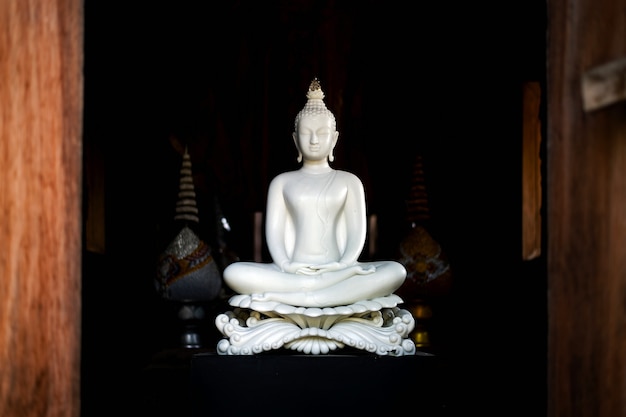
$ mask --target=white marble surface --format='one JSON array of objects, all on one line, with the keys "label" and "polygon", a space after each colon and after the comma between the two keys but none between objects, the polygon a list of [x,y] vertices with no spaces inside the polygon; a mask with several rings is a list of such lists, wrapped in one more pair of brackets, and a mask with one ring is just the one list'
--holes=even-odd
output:
[{"label": "white marble surface", "polygon": [[412,354],[416,349],[407,337],[415,324],[411,315],[397,306],[403,302],[394,292],[403,284],[407,274],[403,264],[392,260],[359,261],[367,235],[365,191],[361,180],[352,173],[332,168],[333,152],[339,137],[334,116],[323,103],[324,93],[315,79],[309,88],[306,105],[295,118],[293,137],[301,167],[297,170],[281,173],[272,180],[268,189],[265,228],[268,249],[273,262],[235,262],[224,269],[224,281],[236,294],[229,302],[237,310],[218,316],[215,324],[228,339],[221,340],[218,351],[223,354],[253,353],[284,347],[312,354],[325,353],[348,345],[380,354]]}]

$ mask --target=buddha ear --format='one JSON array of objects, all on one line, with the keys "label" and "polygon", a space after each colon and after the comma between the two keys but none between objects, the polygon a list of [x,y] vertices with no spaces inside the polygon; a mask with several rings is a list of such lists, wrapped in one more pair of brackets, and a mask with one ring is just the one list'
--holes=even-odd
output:
[{"label": "buddha ear", "polygon": [[297,150],[298,150],[297,162],[299,163],[302,162],[303,155],[299,147],[297,133],[293,131],[292,136],[293,140]]},{"label": "buddha ear", "polygon": [[334,160],[334,149],[337,143],[339,132],[337,131],[334,132],[334,137],[330,151],[328,156],[328,160],[329,162],[333,162]]}]

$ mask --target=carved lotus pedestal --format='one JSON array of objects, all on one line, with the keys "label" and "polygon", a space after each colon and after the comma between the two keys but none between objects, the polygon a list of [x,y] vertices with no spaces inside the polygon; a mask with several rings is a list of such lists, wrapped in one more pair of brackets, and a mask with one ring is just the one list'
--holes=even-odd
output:
[{"label": "carved lotus pedestal", "polygon": [[235,309],[218,315],[215,321],[217,328],[226,337],[218,342],[217,351],[218,355],[250,355],[282,349],[292,350],[299,353],[316,355],[325,354],[348,347],[383,356],[396,356],[413,355],[417,352],[414,342],[408,337],[415,325],[414,317],[407,311],[397,306],[403,301],[399,296],[392,294],[388,296],[358,302],[350,305],[321,308],[293,306],[276,302],[254,301],[250,295],[234,295],[229,302]]}]

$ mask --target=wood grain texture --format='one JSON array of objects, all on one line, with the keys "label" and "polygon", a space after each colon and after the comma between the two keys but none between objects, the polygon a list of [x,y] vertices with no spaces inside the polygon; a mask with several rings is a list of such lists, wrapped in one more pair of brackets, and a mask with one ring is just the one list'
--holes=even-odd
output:
[{"label": "wood grain texture", "polygon": [[81,0],[41,0],[0,2],[0,243],[0,399],[0,415],[4,417],[79,416],[80,412],[81,239],[81,173],[83,17]]},{"label": "wood grain texture", "polygon": [[566,416],[613,417],[626,415],[626,257],[624,251],[626,244],[626,107],[620,103],[589,113],[585,113],[580,88],[581,78],[588,69],[626,54],[626,0],[550,0],[548,4],[549,29],[548,40],[548,263],[549,296],[548,305],[548,416]]},{"label": "wood grain texture", "polygon": [[542,222],[541,216],[542,194],[541,161],[540,157],[541,147],[541,121],[540,117],[541,97],[541,88],[539,82],[528,82],[523,84],[523,133],[522,138],[523,142],[522,149],[522,259],[529,260],[536,258],[541,255],[541,246],[542,236],[541,232]]}]

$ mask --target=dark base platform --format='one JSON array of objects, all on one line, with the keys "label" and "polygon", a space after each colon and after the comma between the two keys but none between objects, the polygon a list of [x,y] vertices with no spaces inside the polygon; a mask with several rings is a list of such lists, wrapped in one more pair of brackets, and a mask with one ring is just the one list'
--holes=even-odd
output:
[{"label": "dark base platform", "polygon": [[357,416],[389,415],[444,416],[452,415],[449,406],[450,382],[445,361],[434,355],[423,354],[395,357],[364,355],[321,355],[265,354],[246,356],[223,356],[212,353],[198,353],[192,357],[190,381],[192,417],[203,417],[215,415],[228,416]]}]

